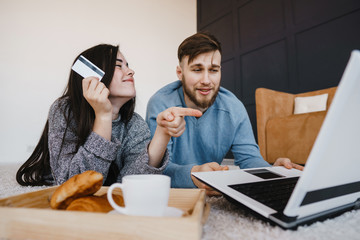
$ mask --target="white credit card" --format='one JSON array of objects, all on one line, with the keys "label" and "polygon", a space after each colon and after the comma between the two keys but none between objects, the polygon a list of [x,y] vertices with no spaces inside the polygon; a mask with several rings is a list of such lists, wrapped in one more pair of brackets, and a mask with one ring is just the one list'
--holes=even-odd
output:
[{"label": "white credit card", "polygon": [[84,78],[90,77],[91,76],[98,77],[100,82],[105,73],[104,71],[103,71],[87,59],[84,56],[80,55],[80,56],[77,61],[76,61],[72,67],[72,71],[73,70]]}]

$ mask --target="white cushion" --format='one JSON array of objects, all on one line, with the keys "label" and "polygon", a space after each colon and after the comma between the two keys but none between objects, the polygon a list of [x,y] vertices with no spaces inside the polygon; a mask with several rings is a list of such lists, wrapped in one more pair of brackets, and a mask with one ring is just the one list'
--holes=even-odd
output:
[{"label": "white cushion", "polygon": [[315,95],[317,96],[301,97],[295,97],[295,101],[294,114],[301,114],[305,113],[321,111],[325,111],[327,102],[328,94],[326,93],[327,94]]}]

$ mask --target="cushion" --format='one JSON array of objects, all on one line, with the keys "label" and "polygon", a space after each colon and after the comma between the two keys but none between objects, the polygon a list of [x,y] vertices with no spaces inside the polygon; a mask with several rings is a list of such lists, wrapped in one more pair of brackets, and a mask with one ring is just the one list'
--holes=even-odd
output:
[{"label": "cushion", "polygon": [[275,118],[269,120],[266,125],[266,142],[267,154],[266,158],[268,162],[273,163],[277,158],[282,157],[290,158],[293,162],[301,164],[305,163],[314,143],[316,138],[327,112],[321,111],[322,112],[317,112],[305,114],[292,115],[287,117]]},{"label": "cushion", "polygon": [[300,114],[312,112],[325,111],[328,97],[328,96],[327,92],[326,94],[316,95],[317,96],[301,97],[295,97],[295,101],[294,114]]}]

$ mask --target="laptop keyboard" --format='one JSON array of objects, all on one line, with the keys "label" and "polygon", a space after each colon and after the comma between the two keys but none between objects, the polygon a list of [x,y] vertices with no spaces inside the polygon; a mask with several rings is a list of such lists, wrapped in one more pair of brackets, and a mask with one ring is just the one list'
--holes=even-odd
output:
[{"label": "laptop keyboard", "polygon": [[293,178],[288,178],[257,182],[242,184],[230,185],[228,186],[243,194],[248,196],[269,207],[281,213],[285,208],[288,201],[299,178],[298,176]]}]

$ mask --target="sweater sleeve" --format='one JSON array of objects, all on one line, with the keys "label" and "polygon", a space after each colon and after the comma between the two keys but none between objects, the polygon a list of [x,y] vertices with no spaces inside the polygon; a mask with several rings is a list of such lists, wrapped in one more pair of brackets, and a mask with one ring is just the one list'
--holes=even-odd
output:
[{"label": "sweater sleeve", "polygon": [[49,122],[48,143],[50,155],[50,165],[55,184],[61,184],[73,176],[88,170],[94,170],[103,174],[105,180],[111,163],[111,162],[115,160],[117,152],[121,144],[116,139],[108,141],[92,131],[83,145],[81,145],[76,151],[76,146],[78,138],[73,130],[77,128],[72,120],[68,126],[64,113],[67,109],[66,104],[66,100],[62,99],[63,100],[58,100],[51,106],[48,118]]},{"label": "sweater sleeve", "polygon": [[261,155],[258,147],[255,141],[250,121],[244,106],[241,104],[240,112],[239,116],[241,116],[236,124],[235,128],[236,130],[234,140],[231,149],[235,159],[234,164],[242,168],[269,167],[270,165],[263,159]]},{"label": "sweater sleeve", "polygon": [[[133,117],[127,125],[127,129],[126,136],[122,143],[121,158],[123,162],[123,166],[120,172],[120,177],[127,175],[134,174],[161,174],[167,165],[169,157],[167,149],[162,160],[161,166],[158,168],[148,165],[149,161],[148,148],[150,141],[150,132],[148,127],[145,121],[138,114],[134,113]],[[119,178],[118,181],[122,181]]]},{"label": "sweater sleeve", "polygon": [[[169,154],[169,162],[163,173],[171,177],[171,187],[176,188],[196,188],[191,178],[191,168],[197,164],[180,165],[172,162],[172,148],[173,142],[172,137],[167,146],[167,151]],[[156,118],[158,113],[162,111],[162,109],[160,109],[159,102],[157,102],[153,96],[149,101],[147,106],[146,121],[149,127],[151,132],[151,136],[153,137],[157,126]]]},{"label": "sweater sleeve", "polygon": [[169,162],[168,166],[164,172],[166,175],[171,176],[171,187],[174,188],[197,188],[195,184],[193,182],[191,178],[191,170],[194,165],[195,167],[195,164],[181,165],[170,162]]}]

